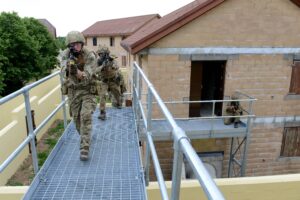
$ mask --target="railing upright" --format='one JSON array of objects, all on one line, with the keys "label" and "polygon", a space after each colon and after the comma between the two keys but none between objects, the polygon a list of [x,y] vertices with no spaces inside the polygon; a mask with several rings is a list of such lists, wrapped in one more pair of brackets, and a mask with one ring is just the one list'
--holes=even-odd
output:
[{"label": "railing upright", "polygon": [[[64,103],[63,106],[63,111],[64,125],[64,129],[68,128],[67,127],[67,119],[66,108],[66,104]],[[62,86],[63,84],[63,76],[61,72],[60,74],[60,82]],[[64,96],[61,92],[61,97],[63,103],[64,101],[65,103],[65,94]]]},{"label": "railing upright", "polygon": [[[246,170],[247,160],[246,156],[248,153],[248,148],[250,141],[250,131],[251,131],[250,129],[252,121],[252,118],[248,117],[247,120],[246,136],[247,138],[244,145],[245,145],[243,154],[244,156],[243,160],[242,161],[241,176],[245,176]],[[250,101],[249,104],[249,115],[252,115],[253,103],[253,101]]]},{"label": "railing upright", "polygon": [[38,161],[36,148],[35,141],[34,137],[35,138],[32,122],[31,110],[29,92],[29,90],[25,85],[24,90],[24,95],[25,105],[27,120],[27,125],[29,133],[28,135],[31,137],[30,143],[31,147],[32,161],[33,161],[34,173],[37,174],[39,169],[38,166]]}]

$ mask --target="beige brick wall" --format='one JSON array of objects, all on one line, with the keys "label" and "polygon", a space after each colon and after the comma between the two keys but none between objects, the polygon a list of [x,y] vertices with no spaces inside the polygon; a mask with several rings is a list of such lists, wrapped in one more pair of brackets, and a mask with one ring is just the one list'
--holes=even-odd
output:
[{"label": "beige brick wall", "polygon": [[177,47],[222,46],[251,47],[263,46],[274,47],[282,47],[286,46],[293,47],[299,47],[300,43],[299,36],[300,28],[299,24],[300,12],[299,8],[295,4],[288,0],[226,0],[225,2],[200,17],[196,19],[164,38],[153,44],[154,47]]},{"label": "beige brick wall", "polygon": [[[108,47],[110,49],[111,53],[117,56],[117,61],[120,67],[128,67],[130,64],[129,59],[129,55],[128,53],[120,44],[122,40],[122,37],[120,36],[115,36],[114,38],[115,42],[115,46],[110,46],[110,37],[103,37],[105,36],[99,37],[98,35],[97,40],[97,46],[93,46],[93,37],[87,37],[86,40],[87,42],[86,47],[90,50],[96,52],[99,45],[104,45]],[[122,56],[126,56],[126,66],[122,66]]]},{"label": "beige brick wall", "polygon": [[[300,8],[288,0],[226,0],[224,3],[202,16],[153,44],[152,48],[201,47],[211,47],[215,46],[230,47],[300,47],[300,28],[299,24],[300,14]],[[291,75],[291,65],[293,61],[281,55],[240,55],[227,61],[225,81],[225,96],[231,95],[233,91],[239,90],[258,99],[254,106],[254,113],[258,116],[289,116],[300,115],[300,107],[299,100],[284,100],[289,91]],[[295,173],[300,173],[300,158],[280,158],[280,152],[283,128],[270,124],[266,126],[257,126],[252,129],[248,156],[246,174],[250,176]],[[143,64],[143,69],[156,88],[163,101],[176,100],[181,100],[185,97],[189,97],[190,83],[191,61],[181,61],[178,55],[149,55]],[[227,176],[230,143],[230,139],[191,141],[197,152],[212,151],[224,151],[223,176]],[[169,152],[160,154],[165,178],[170,178],[170,172],[173,154]],[[183,106],[168,106],[173,115],[180,117],[188,115],[188,105]],[[172,148],[170,144],[162,142],[158,147],[158,152],[167,152],[165,148]],[[155,116],[162,116],[156,108]]]}]

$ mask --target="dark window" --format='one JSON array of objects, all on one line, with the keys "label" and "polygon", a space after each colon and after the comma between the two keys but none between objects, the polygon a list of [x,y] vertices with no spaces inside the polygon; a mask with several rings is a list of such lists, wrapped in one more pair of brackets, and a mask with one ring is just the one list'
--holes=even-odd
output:
[{"label": "dark window", "polygon": [[126,64],[126,56],[122,56],[122,66],[126,66],[127,62]]},{"label": "dark window", "polygon": [[287,157],[291,157],[300,156],[300,127],[285,127],[284,129],[282,141],[281,151],[280,156]]},{"label": "dark window", "polygon": [[115,42],[114,37],[110,37],[110,46],[115,46]]},{"label": "dark window", "polygon": [[93,37],[93,46],[97,46],[97,38],[95,37]]},{"label": "dark window", "polygon": [[300,61],[296,61],[292,67],[292,73],[291,77],[290,88],[289,93],[291,94],[295,94],[300,95]]}]

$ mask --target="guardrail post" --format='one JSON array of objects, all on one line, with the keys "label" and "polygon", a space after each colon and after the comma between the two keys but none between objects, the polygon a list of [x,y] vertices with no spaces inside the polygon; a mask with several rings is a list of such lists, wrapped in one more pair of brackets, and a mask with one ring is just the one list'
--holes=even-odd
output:
[{"label": "guardrail post", "polygon": [[[250,130],[252,118],[251,117],[247,117],[247,125],[246,136],[246,140],[244,146],[245,144],[243,155],[243,157],[241,171],[241,176],[245,176],[247,161],[248,147],[250,140],[249,142],[250,138],[250,132],[251,128]],[[249,104],[249,114],[252,115],[252,111],[253,101],[250,101]]]},{"label": "guardrail post", "polygon": [[[148,110],[147,117],[147,134],[151,132],[152,126],[152,95],[151,90],[152,89],[148,88],[147,101],[147,112]],[[145,141],[147,142],[146,147],[146,151],[145,168],[145,174],[146,186],[150,185],[149,184],[149,178],[150,160],[150,146],[148,139]],[[148,136],[146,135],[146,137]]]},{"label": "guardrail post", "polygon": [[34,169],[34,173],[37,174],[39,169],[38,168],[38,161],[36,148],[35,143],[35,136],[33,130],[32,120],[31,113],[31,109],[29,97],[29,92],[27,88],[25,86],[24,90],[25,90],[23,94],[24,95],[25,105],[26,112],[27,118],[27,127],[28,125],[29,134],[31,137],[30,143],[31,145],[31,150],[33,165]]},{"label": "guardrail post", "polygon": [[[182,168],[183,160],[183,154],[181,150],[180,143],[180,139],[175,137],[174,140],[174,157],[173,162],[172,181],[172,187],[171,196],[171,200],[179,200],[180,191],[181,179]],[[173,135],[175,135],[174,132]]]},{"label": "guardrail post", "polygon": [[137,71],[135,64],[133,67],[133,82],[132,87],[133,101],[133,105],[135,117],[137,117],[137,107],[138,109],[137,100],[137,95],[136,91],[137,83],[137,77],[138,69]]},{"label": "guardrail post", "polygon": [[[64,129],[66,129],[67,125],[67,119],[66,110],[66,106],[65,95],[62,94],[62,90],[61,92],[61,98],[63,103],[64,101],[63,107],[63,111],[64,125]],[[60,75],[60,81],[62,87],[63,84],[63,77],[62,73],[58,74]]]}]

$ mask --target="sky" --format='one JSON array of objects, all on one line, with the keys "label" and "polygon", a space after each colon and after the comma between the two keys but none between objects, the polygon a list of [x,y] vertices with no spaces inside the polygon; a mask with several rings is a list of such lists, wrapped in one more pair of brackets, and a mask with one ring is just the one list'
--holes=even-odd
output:
[{"label": "sky", "polygon": [[57,36],[66,36],[68,32],[73,30],[82,31],[84,30],[98,21],[113,19],[150,14],[158,14],[163,16],[193,1],[194,0],[0,0],[0,12],[16,12],[21,17],[31,17],[39,19],[47,19],[52,25],[56,27]]}]

